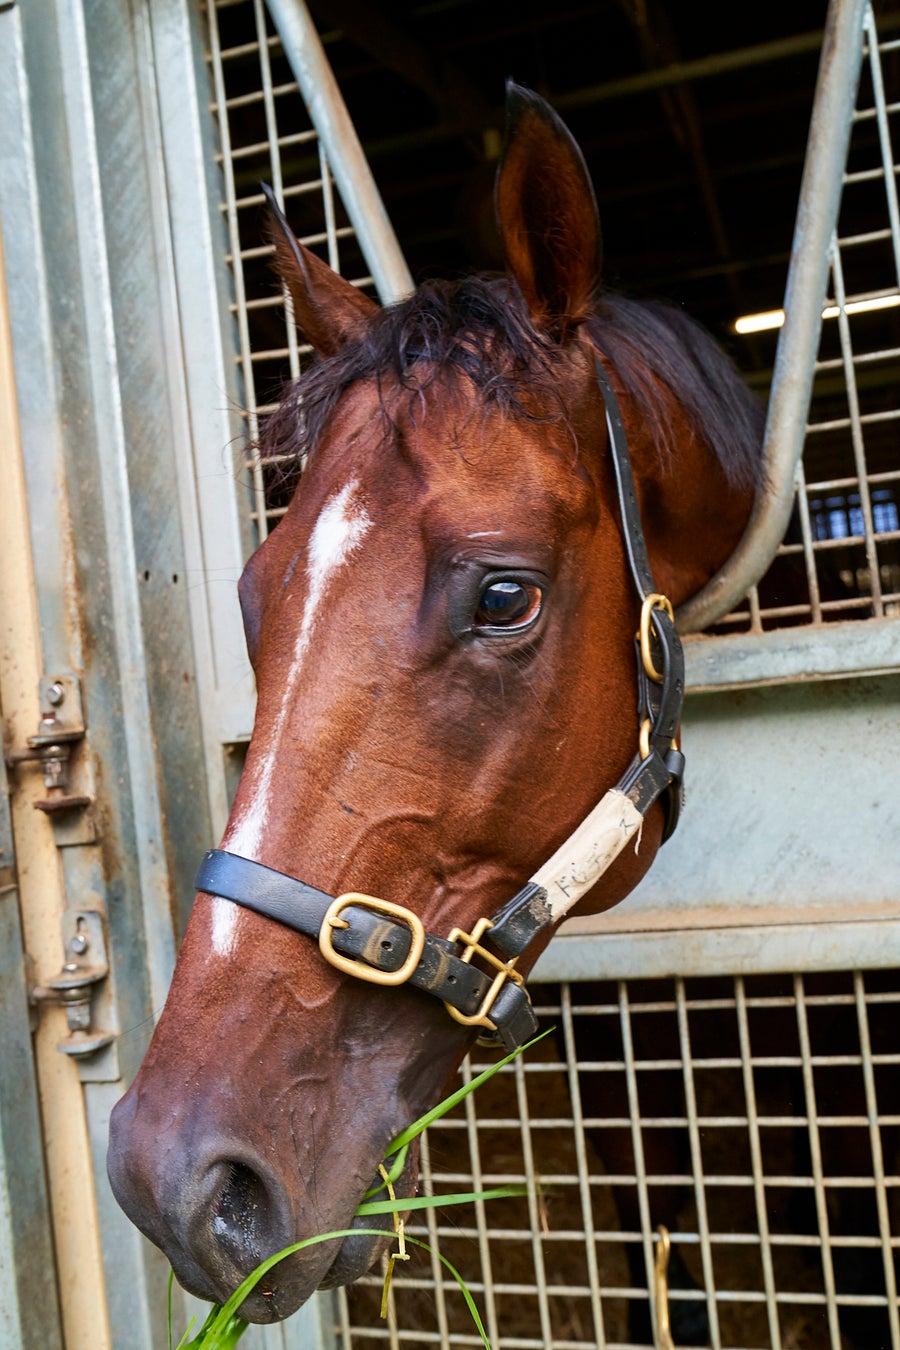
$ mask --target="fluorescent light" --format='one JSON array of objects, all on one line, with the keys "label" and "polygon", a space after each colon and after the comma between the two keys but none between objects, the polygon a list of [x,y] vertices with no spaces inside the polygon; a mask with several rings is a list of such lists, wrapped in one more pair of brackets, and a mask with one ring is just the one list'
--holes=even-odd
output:
[{"label": "fluorescent light", "polygon": [[[783,309],[742,316],[734,322],[734,331],[739,334],[747,334],[780,328],[784,323],[785,317]],[[900,306],[900,292],[887,295],[851,301],[845,305],[845,312],[850,315],[891,308]],[[834,319],[840,314],[840,307],[832,304],[823,310],[823,319]]]},{"label": "fluorescent light", "polygon": [[[900,306],[900,293],[848,302],[845,307],[847,314],[861,313]],[[837,318],[841,309],[837,306],[829,306],[823,312],[823,318]]]},{"label": "fluorescent light", "polygon": [[742,316],[735,321],[734,330],[739,334],[746,334],[779,328],[784,325],[785,316],[784,309],[777,310]]}]

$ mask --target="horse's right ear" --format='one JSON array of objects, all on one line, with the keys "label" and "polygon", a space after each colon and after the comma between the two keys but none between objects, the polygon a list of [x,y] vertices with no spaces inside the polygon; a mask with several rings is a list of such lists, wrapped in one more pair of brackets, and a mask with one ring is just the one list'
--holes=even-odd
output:
[{"label": "horse's right ear", "polygon": [[535,325],[563,341],[588,314],[592,294],[600,276],[600,228],[592,184],[582,154],[567,127],[542,97],[509,81],[507,85],[507,138],[496,181],[495,198],[498,226],[508,268],[524,298]]},{"label": "horse's right ear", "polygon": [[270,234],[275,250],[275,268],[291,295],[296,323],[301,333],[320,355],[327,357],[336,354],[351,335],[378,307],[372,300],[348,282],[297,240],[268,185],[262,184],[272,217]]}]

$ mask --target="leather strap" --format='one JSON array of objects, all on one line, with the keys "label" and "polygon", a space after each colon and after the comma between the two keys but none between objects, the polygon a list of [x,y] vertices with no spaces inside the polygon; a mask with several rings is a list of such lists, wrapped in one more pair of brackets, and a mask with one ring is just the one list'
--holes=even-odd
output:
[{"label": "leather strap", "polygon": [[[214,849],[204,856],[195,883],[197,891],[231,900],[308,937],[318,939],[326,913],[333,903],[331,896],[299,880],[241,856]],[[487,994],[493,977],[457,956],[457,945],[427,932],[422,955],[407,982],[447,1003],[466,1016],[476,1015]],[[334,928],[331,935],[332,946],[342,955],[388,975],[400,969],[411,952],[411,928],[376,911],[354,904],[342,910],[341,917],[349,926]],[[490,1009],[490,1017],[510,1051],[535,1034],[537,1022],[525,987],[507,982]]]},{"label": "leather strap", "polygon": [[[662,799],[666,817],[662,843],[672,835],[678,821],[683,803],[684,755],[672,746],[683,706],[685,673],[683,647],[672,617],[663,609],[654,609],[650,635],[656,669],[662,669],[663,679],[659,684],[646,676],[639,648],[637,654],[639,718],[650,720],[649,744],[652,752],[646,759],[633,761],[618,787],[629,795],[643,815],[656,799]],[[648,558],[625,428],[615,392],[600,358],[595,355],[595,376],[604,398],[610,452],[615,478],[626,553],[634,585],[642,604],[656,589]]]}]

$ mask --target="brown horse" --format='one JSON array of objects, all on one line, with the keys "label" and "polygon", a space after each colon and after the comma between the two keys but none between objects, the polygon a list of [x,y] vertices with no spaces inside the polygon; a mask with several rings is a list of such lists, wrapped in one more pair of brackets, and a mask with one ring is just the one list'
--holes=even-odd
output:
[{"label": "brown horse", "polygon": [[[285,518],[248,564],[239,588],[259,697],[255,728],[220,852],[209,856],[166,1006],[140,1074],[113,1116],[109,1168],[116,1196],[137,1225],[167,1252],[180,1282],[199,1295],[220,1302],[261,1258],[304,1236],[348,1227],[393,1136],[437,1100],[475,1033],[447,1014],[455,981],[507,982],[493,1008],[476,992],[487,1025],[499,1025],[506,992],[521,1014],[528,1000],[518,983],[546,944],[561,911],[551,907],[520,942],[516,974],[494,929],[494,963],[483,976],[485,947],[445,940],[451,929],[471,930],[516,893],[633,764],[640,731],[635,633],[641,607],[615,482],[609,405],[619,399],[655,585],[676,605],[702,586],[732,551],[750,511],[759,466],[760,414],[733,368],[711,340],[678,312],[598,294],[597,208],[583,159],[566,129],[538,97],[511,87],[509,136],[497,179],[497,210],[509,276],[424,286],[404,302],[382,311],[281,231],[275,244],[298,324],[321,358],[288,392],[264,433],[263,449],[309,462]],[[351,1282],[368,1268],[385,1243],[362,1236],[315,1246],[281,1264],[242,1310],[253,1321],[284,1319],[318,1287]],[[645,803],[643,827],[604,872],[589,875],[579,912],[600,912],[619,901],[648,869],[664,833],[664,805]],[[327,913],[319,943],[292,929],[290,911],[352,890],[395,903],[350,896]],[[643,758],[659,764],[675,728],[653,725]],[[399,941],[391,982],[368,982]],[[417,1164],[411,1156],[397,1191],[412,1194]]]}]

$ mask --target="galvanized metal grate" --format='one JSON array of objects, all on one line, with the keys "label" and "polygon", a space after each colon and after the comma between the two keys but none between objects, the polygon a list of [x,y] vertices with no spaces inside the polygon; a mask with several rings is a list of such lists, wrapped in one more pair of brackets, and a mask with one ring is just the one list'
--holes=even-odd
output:
[{"label": "galvanized metal grate", "polygon": [[224,199],[221,208],[227,220],[229,243],[228,265],[234,280],[234,310],[239,347],[235,357],[241,371],[247,438],[240,451],[248,493],[246,543],[247,554],[263,541],[287,507],[279,492],[279,467],[275,460],[262,464],[254,451],[260,417],[273,410],[286,378],[295,378],[310,348],[299,342],[287,298],[278,292],[271,269],[272,247],[264,242],[265,216],[261,180],[270,183],[300,239],[359,287],[371,287],[373,278],[364,274],[353,231],[334,187],[332,174],[301,94],[288,66],[263,0],[215,0],[207,5],[212,108],[218,127]]},{"label": "galvanized metal grate", "polygon": [[[871,11],[867,19],[867,40],[837,236],[833,245],[831,298],[823,325],[804,459],[798,475],[797,507],[790,531],[764,581],[713,632],[761,632],[787,626],[816,626],[837,620],[875,618],[900,613],[900,457],[898,439],[900,372],[900,221],[897,204],[897,114],[900,109],[900,42],[878,42]],[[296,376],[305,352],[272,282],[269,248],[259,242],[264,222],[259,180],[270,180],[303,240],[363,286],[371,286],[308,113],[261,0],[218,0],[208,6],[213,107],[220,131],[225,213],[228,223],[241,368],[249,446],[255,441],[260,417],[270,409],[286,376]],[[277,464],[261,465],[249,448],[242,452],[249,489],[246,536],[248,553],[285,511]]]},{"label": "galvanized metal grate", "polygon": [[[651,1301],[656,1227],[671,1230],[670,1305],[675,1346],[702,1345],[719,1350],[870,1350],[900,1346],[895,1265],[900,1236],[900,1052],[896,1036],[900,978],[895,971],[546,987],[542,1017],[557,1033],[469,1099],[452,1119],[431,1130],[423,1157],[423,1187],[435,1194],[514,1182],[528,1185],[527,1197],[443,1212],[409,1228],[457,1266],[480,1306],[494,1350],[613,1350],[654,1346]],[[374,1274],[340,1295],[341,1349],[481,1344],[452,1276],[435,1259],[419,1254],[395,1272],[388,1322],[380,1321],[381,1278]],[[463,1078],[482,1065],[464,1066]]]},{"label": "galvanized metal grate", "polygon": [[879,42],[871,9],[866,17],[866,42],[837,231],[832,243],[830,297],[825,310],[803,461],[798,472],[795,516],[790,531],[764,581],[716,630],[761,632],[775,628],[900,614],[900,281],[900,216],[896,181],[900,151],[896,120],[900,107],[900,41]]}]

